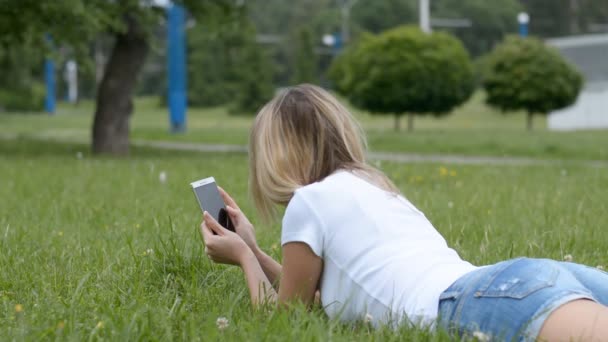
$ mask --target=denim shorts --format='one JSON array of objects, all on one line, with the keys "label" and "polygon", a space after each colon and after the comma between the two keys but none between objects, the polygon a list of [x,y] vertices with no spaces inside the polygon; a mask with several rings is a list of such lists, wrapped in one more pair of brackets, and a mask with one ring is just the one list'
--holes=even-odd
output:
[{"label": "denim shorts", "polygon": [[608,306],[608,273],[580,264],[543,259],[518,258],[483,267],[464,275],[441,294],[439,304],[439,315],[437,323],[439,328],[447,330],[452,337],[475,338],[479,340],[522,341],[535,341],[544,322],[553,311],[565,303],[578,299],[589,299]]}]

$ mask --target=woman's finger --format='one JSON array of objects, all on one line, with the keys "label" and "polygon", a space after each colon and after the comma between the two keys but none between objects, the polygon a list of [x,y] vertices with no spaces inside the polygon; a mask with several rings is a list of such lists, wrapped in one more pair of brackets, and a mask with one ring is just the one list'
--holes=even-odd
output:
[{"label": "woman's finger", "polygon": [[239,208],[238,206],[232,197],[222,188],[218,186],[218,189],[226,205],[230,206],[234,208]]},{"label": "woman's finger", "polygon": [[225,235],[224,229],[209,213],[205,211],[204,214],[205,226],[207,227],[214,232],[219,235]]},{"label": "woman's finger", "polygon": [[207,243],[213,236],[213,232],[208,226],[204,220],[201,224],[200,229],[201,234],[205,243]]},{"label": "woman's finger", "polygon": [[238,222],[238,220],[241,214],[241,211],[229,205],[227,205],[226,208],[226,210],[228,213],[233,222]]}]

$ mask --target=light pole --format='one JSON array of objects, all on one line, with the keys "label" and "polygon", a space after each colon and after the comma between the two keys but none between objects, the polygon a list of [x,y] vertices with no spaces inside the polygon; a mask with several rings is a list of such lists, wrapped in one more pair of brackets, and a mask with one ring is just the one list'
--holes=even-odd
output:
[{"label": "light pole", "polygon": [[522,38],[524,38],[528,36],[528,26],[530,19],[529,15],[525,12],[520,12],[517,17],[517,18],[519,25],[519,33]]},{"label": "light pole", "polygon": [[350,19],[350,12],[352,8],[357,2],[359,0],[342,0],[341,11],[341,42],[344,44],[348,42],[350,38],[350,29],[349,25]]},{"label": "light pole", "polygon": [[430,0],[419,0],[419,15],[420,27],[422,31],[426,33],[430,33],[431,32],[430,9]]}]

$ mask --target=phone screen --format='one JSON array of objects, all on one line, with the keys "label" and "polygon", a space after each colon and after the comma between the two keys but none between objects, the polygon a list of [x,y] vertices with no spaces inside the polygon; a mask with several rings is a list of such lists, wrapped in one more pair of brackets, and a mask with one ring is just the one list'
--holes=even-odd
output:
[{"label": "phone screen", "polygon": [[206,211],[219,223],[225,228],[235,231],[226,212],[225,205],[215,182],[211,177],[203,180],[192,183],[192,187],[200,206],[201,210]]}]

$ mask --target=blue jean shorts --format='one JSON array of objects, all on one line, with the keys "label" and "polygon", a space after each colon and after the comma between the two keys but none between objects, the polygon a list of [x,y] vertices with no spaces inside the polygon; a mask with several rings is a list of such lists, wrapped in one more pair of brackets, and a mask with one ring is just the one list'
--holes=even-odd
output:
[{"label": "blue jean shorts", "polygon": [[438,327],[447,331],[454,337],[467,338],[476,338],[480,340],[521,341],[535,341],[544,322],[551,313],[560,306],[568,302],[579,299],[587,299],[608,305],[608,273],[579,264],[543,259],[518,258],[483,267],[464,275],[440,295]]}]

